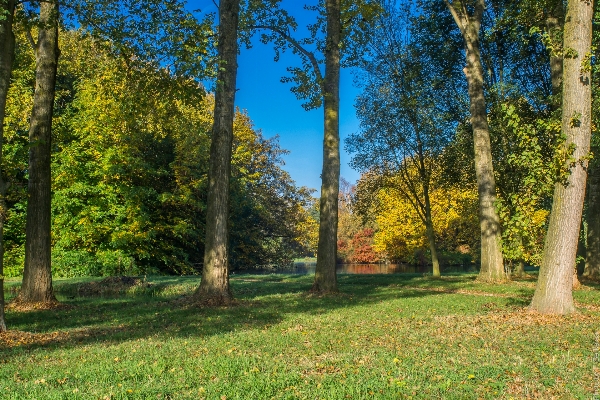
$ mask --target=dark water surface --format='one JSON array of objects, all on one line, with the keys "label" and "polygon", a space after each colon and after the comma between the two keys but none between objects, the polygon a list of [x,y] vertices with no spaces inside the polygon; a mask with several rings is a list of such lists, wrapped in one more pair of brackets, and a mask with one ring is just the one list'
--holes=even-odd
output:
[{"label": "dark water surface", "polygon": [[[415,266],[407,264],[341,264],[337,266],[336,270],[338,274],[388,274],[411,273],[419,272]],[[256,270],[236,271],[235,274],[314,274],[316,267],[316,263],[295,263],[293,267],[291,268],[272,270]]]}]

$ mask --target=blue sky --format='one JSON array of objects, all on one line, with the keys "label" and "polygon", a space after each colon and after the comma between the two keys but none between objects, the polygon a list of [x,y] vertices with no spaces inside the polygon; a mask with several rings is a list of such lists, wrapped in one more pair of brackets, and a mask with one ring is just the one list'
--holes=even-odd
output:
[{"label": "blue sky", "polygon": [[[257,129],[261,130],[265,137],[279,136],[281,147],[291,152],[286,156],[284,169],[288,171],[298,186],[305,186],[320,190],[321,181],[323,128],[323,112],[322,108],[306,112],[290,90],[291,85],[279,82],[282,76],[288,75],[286,68],[290,66],[300,66],[300,59],[290,52],[283,53],[279,61],[275,63],[273,46],[260,43],[257,34],[253,41],[253,46],[250,50],[242,47],[238,62],[238,91],[236,95],[236,106],[247,110]],[[344,138],[358,130],[358,122],[355,115],[354,100],[361,91],[353,86],[353,78],[350,70],[342,70],[340,93],[340,119],[341,151],[341,176],[353,184],[359,177],[359,173],[349,167],[350,156],[344,151]],[[284,0],[283,4],[291,15],[295,16],[301,28],[311,21],[312,13],[303,9],[304,2],[296,0]],[[190,0],[190,5],[199,7],[204,11],[213,11],[215,7],[210,0]],[[306,1],[311,4],[316,1]]]}]

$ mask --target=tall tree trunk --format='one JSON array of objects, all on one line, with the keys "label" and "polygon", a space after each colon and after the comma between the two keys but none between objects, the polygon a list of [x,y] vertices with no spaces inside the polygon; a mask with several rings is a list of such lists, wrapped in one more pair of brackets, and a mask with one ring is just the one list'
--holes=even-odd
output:
[{"label": "tall tree trunk", "polygon": [[[553,49],[550,53],[550,64],[552,91],[552,98],[550,104],[550,109],[555,110],[560,109],[561,102],[562,86],[563,62],[562,49],[560,43],[564,26],[564,6],[562,0],[553,0],[548,4],[549,12],[545,20],[547,32],[553,43]],[[577,266],[575,266],[573,274],[573,288],[575,289],[580,287],[577,271]],[[584,251],[580,246],[579,251]]]},{"label": "tall tree trunk", "polygon": [[492,158],[486,103],[484,95],[483,76],[479,43],[479,35],[485,4],[484,0],[475,0],[473,15],[469,15],[466,5],[462,2],[452,2],[444,0],[460,29],[464,39],[466,54],[466,66],[464,70],[468,84],[468,90],[470,101],[471,122],[474,136],[474,145],[475,163],[479,200],[479,214],[481,234],[481,266],[479,279],[486,282],[504,281],[508,278],[504,270],[501,248],[501,231],[500,220],[495,208],[496,190]]},{"label": "tall tree trunk", "polygon": [[430,250],[432,262],[432,277],[440,277],[441,273],[436,243],[435,234],[431,211],[431,205],[429,195],[429,189],[428,185],[425,185],[424,190],[425,214],[425,220],[426,232]]},{"label": "tall tree trunk", "polygon": [[325,55],[324,100],[324,135],[322,180],[320,204],[320,221],[316,271],[312,291],[321,293],[337,291],[336,263],[337,251],[338,201],[340,169],[339,104],[340,60],[341,20],[341,0],[326,0],[327,32]]},{"label": "tall tree trunk", "polygon": [[33,107],[30,123],[29,140],[30,145],[29,160],[28,202],[27,207],[25,257],[25,264],[22,288],[18,299],[22,302],[49,302],[55,300],[52,287],[51,263],[51,133],[57,66],[59,54],[58,43],[58,21],[59,17],[58,0],[48,0],[40,3],[40,15],[38,39],[35,49],[36,57],[36,83]]},{"label": "tall tree trunk", "polygon": [[562,51],[560,51],[562,33],[564,25],[564,8],[562,0],[551,0],[549,7],[549,12],[545,19],[546,29],[548,34],[554,44],[554,49],[550,53],[550,64],[552,91],[553,98],[551,102],[551,107],[555,110],[559,108],[561,103],[563,64]]},{"label": "tall tree trunk", "polygon": [[0,20],[0,332],[6,331],[6,326],[4,308],[5,304],[4,291],[4,251],[3,230],[7,212],[6,199],[7,183],[4,178],[2,170],[3,162],[3,157],[4,123],[6,108],[6,103],[14,59],[15,39],[12,27],[15,7],[15,0],[0,0],[0,14],[6,18]]},{"label": "tall tree trunk", "polygon": [[[600,281],[600,162],[594,159],[594,165],[589,171],[588,201],[587,220],[588,225],[587,230],[586,262],[583,276],[591,280]],[[595,149],[594,153],[596,156],[600,155],[600,149]]]},{"label": "tall tree trunk", "polygon": [[206,237],[205,244],[204,263],[201,283],[195,293],[195,297],[201,302],[212,305],[223,305],[228,304],[233,300],[229,285],[228,242],[229,186],[231,171],[231,163],[233,136],[233,123],[235,108],[234,104],[236,87],[238,45],[237,44],[240,0],[221,0],[219,8],[219,37],[218,41],[219,67],[215,97],[214,120],[212,130],[212,139],[210,151],[209,182],[207,206]]},{"label": "tall tree trunk", "polygon": [[568,56],[564,56],[563,67],[562,129],[566,136],[565,149],[574,146],[573,157],[576,161],[567,165],[570,173],[565,182],[560,182],[555,185],[552,209],[544,249],[539,278],[531,305],[532,310],[544,313],[565,314],[575,311],[572,295],[573,271],[575,267],[577,247],[585,193],[587,160],[590,148],[591,130],[591,74],[584,64],[591,50],[593,2],[577,1],[568,1],[567,16],[565,20],[563,49]]}]

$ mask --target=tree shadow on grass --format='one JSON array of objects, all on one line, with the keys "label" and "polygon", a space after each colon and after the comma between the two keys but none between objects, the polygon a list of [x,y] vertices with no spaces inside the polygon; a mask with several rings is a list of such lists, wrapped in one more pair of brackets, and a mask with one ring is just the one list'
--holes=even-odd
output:
[{"label": "tree shadow on grass", "polygon": [[[0,342],[0,354],[7,359],[38,348],[72,348],[100,342],[107,345],[151,337],[173,338],[202,337],[225,334],[235,331],[261,329],[277,324],[294,315],[315,315],[329,313],[341,308],[362,307],[381,302],[400,299],[424,298],[430,296],[444,296],[450,293],[469,295],[456,292],[457,288],[473,281],[473,276],[453,277],[443,280],[430,280],[418,275],[401,277],[385,275],[339,275],[338,279],[340,292],[334,295],[316,296],[308,294],[312,283],[312,276],[289,276],[270,277],[238,276],[231,279],[231,285],[238,304],[229,307],[207,308],[194,307],[182,300],[182,295],[162,296],[153,296],[146,294],[136,294],[113,298],[79,297],[65,301],[74,308],[63,310],[49,311],[11,312],[7,315],[10,328],[34,332],[33,337],[23,343],[10,346]],[[526,303],[524,292],[513,297],[496,299],[498,306],[521,306]],[[179,285],[186,283],[186,279],[171,280],[168,284]],[[482,298],[476,302],[481,306],[490,303],[490,299]],[[48,333],[62,332],[46,340]],[[35,340],[36,331],[43,340]],[[190,284],[190,295],[195,286]]]}]

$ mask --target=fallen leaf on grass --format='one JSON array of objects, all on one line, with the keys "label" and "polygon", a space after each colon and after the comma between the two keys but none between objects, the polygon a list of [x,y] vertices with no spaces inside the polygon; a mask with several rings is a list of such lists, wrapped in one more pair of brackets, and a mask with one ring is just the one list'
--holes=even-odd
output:
[{"label": "fallen leaf on grass", "polygon": [[33,333],[10,330],[6,332],[0,333],[0,347],[10,348],[35,344],[40,345],[44,345],[49,343],[63,341],[69,337],[69,332]]},{"label": "fallen leaf on grass", "polygon": [[6,307],[7,310],[18,312],[24,312],[44,310],[69,310],[74,308],[73,306],[61,303],[57,301],[41,302],[23,302],[16,298],[9,303]]}]

